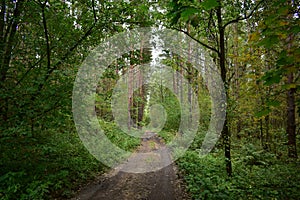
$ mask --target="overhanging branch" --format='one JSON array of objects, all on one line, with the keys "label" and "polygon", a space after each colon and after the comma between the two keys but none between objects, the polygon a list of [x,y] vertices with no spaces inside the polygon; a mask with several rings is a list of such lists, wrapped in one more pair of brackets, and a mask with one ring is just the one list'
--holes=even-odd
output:
[{"label": "overhanging branch", "polygon": [[34,101],[41,92],[42,88],[43,88],[47,81],[50,77],[50,76],[53,72],[55,70],[63,63],[76,48],[90,35],[91,35],[93,30],[96,25],[96,23],[94,23],[82,37],[71,47],[57,63],[49,70],[48,71],[44,78],[43,82],[38,85],[38,88],[36,94],[33,96],[32,97],[31,101]]},{"label": "overhanging branch", "polygon": [[171,27],[174,29],[185,34],[190,37],[190,38],[194,40],[198,43],[207,48],[215,52],[219,55],[220,55],[220,52],[216,49],[208,45],[192,36],[191,34],[184,30],[174,27]]},{"label": "overhanging branch", "polygon": [[250,18],[253,14],[264,1],[265,0],[262,0],[258,2],[251,12],[247,15],[243,17],[240,16],[235,19],[232,20],[224,24],[223,28],[225,29],[227,26],[233,23],[239,23],[237,22],[242,21]]}]

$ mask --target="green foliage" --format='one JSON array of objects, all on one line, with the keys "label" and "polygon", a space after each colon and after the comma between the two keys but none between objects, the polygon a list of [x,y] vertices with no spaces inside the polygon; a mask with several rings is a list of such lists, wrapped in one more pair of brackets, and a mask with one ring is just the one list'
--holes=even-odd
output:
[{"label": "green foliage", "polygon": [[181,19],[184,21],[188,21],[190,18],[192,16],[198,13],[199,11],[200,10],[193,7],[185,7],[187,8],[183,8],[181,13],[180,14]]},{"label": "green foliage", "polygon": [[274,69],[275,70],[271,70],[265,73],[266,74],[262,77],[262,81],[263,80],[265,85],[269,86],[273,84],[277,84],[281,81],[282,77],[282,72],[283,74],[282,70]]},{"label": "green foliage", "polygon": [[183,157],[177,161],[177,163],[183,174],[189,190],[191,193],[194,199],[297,199],[300,194],[299,185],[300,177],[298,171],[298,167],[299,163],[291,163],[286,160],[277,160],[274,155],[259,149],[253,145],[245,145],[242,149],[236,148],[233,149],[233,162],[234,176],[229,179],[223,168],[224,164],[224,160],[222,157],[223,152],[217,149],[212,153],[203,158],[200,158],[198,152],[190,150]]},{"label": "green foliage", "polygon": [[263,116],[269,115],[268,114],[272,111],[268,108],[264,108],[262,109],[256,113],[255,114],[256,117],[259,118]]},{"label": "green foliage", "polygon": [[[299,37],[295,30],[297,31],[300,26],[299,21],[299,17],[292,16],[297,14],[297,4],[294,5],[285,1],[274,1],[264,10],[263,14],[264,20],[260,21],[260,25],[258,26],[257,31],[253,34],[257,36],[253,40],[256,44],[265,48],[269,51],[276,55],[274,66],[266,72],[262,79],[265,85],[269,85],[278,84],[286,74],[295,72],[299,71],[299,66],[295,63],[299,63],[299,43],[295,42]],[[257,37],[258,35],[258,31],[261,36],[262,37]],[[288,88],[282,88],[285,89],[290,89]]]},{"label": "green foliage", "polygon": [[164,139],[165,143],[168,143],[172,141],[175,136],[176,136],[177,132],[173,130],[173,131],[174,132],[170,131],[163,130],[159,132],[158,135]]},{"label": "green foliage", "polygon": [[201,3],[201,7],[202,5],[205,10],[210,10],[216,8],[219,4],[217,0],[206,0],[202,2]]},{"label": "green foliage", "polygon": [[63,197],[68,198],[72,196],[77,188],[82,184],[91,179],[106,168],[90,155],[81,143],[76,133],[72,132],[63,131],[59,133],[52,129],[42,131],[33,137],[28,136],[16,137],[12,137],[8,135],[4,138],[1,138],[1,151],[0,198],[3,199],[47,199],[51,197]]},{"label": "green foliage", "polygon": [[160,86],[162,87],[157,88],[151,93],[150,106],[155,104],[159,104],[163,106],[166,112],[166,116],[167,116],[166,122],[163,128],[165,130],[171,131],[172,130],[176,131],[180,129],[179,128],[181,118],[181,114],[180,105],[178,100],[176,96],[167,88]]},{"label": "green foliage", "polygon": [[110,122],[106,122],[102,120],[99,121],[99,122],[106,135],[111,142],[118,146],[122,149],[126,151],[133,151],[140,143],[140,139],[132,136],[128,135],[121,130],[115,123]]},{"label": "green foliage", "polygon": [[[190,24],[190,35],[219,50],[217,22],[215,9],[220,5],[218,0],[189,1],[179,0],[153,2],[147,1],[102,1],[93,6],[91,1],[69,1],[49,0],[46,5],[41,1],[3,1],[1,6],[0,57],[1,61],[0,104],[0,199],[53,199],[70,198],[79,187],[107,169],[86,151],[77,135],[71,117],[71,100],[73,84],[78,67],[92,48],[105,38],[125,30],[153,25],[153,21],[157,21],[159,25],[173,26],[184,29]],[[237,134],[243,139],[232,142],[234,175],[230,178],[225,174],[223,152],[218,149],[220,144],[216,146],[213,152],[204,158],[199,158],[199,152],[210,118],[211,101],[205,85],[198,78],[198,73],[190,70],[186,61],[173,59],[167,64],[190,80],[193,89],[197,88],[201,118],[199,131],[186,155],[177,162],[185,177],[189,190],[195,199],[299,199],[299,160],[292,162],[285,158],[286,144],[285,125],[284,121],[286,116],[283,95],[288,90],[295,89],[297,110],[300,117],[299,78],[300,49],[299,44],[299,2],[293,0],[293,5],[284,0],[262,2],[262,9],[257,9],[252,16],[247,19],[247,23],[239,23],[234,33],[229,27],[225,32],[226,41],[227,73],[230,78],[228,98],[228,124],[234,139]],[[140,140],[123,133],[113,121],[111,109],[111,99],[113,88],[121,73],[127,73],[126,60],[130,59],[130,64],[137,65],[150,62],[150,53],[146,49],[142,55],[138,49],[132,56],[128,53],[111,65],[103,75],[102,81],[97,88],[96,109],[101,126],[110,140],[118,146],[127,151],[133,151],[139,144]],[[168,144],[177,133],[181,118],[179,101],[171,90],[156,85],[151,93],[150,105],[160,103],[166,111],[167,120],[163,130],[159,134]],[[222,19],[224,23],[246,16],[257,2],[256,1],[222,1]],[[131,112],[135,121],[138,104],[145,103],[147,92],[134,99]],[[287,74],[295,74],[294,82],[286,83]],[[268,151],[260,149],[263,142],[272,146]],[[239,123],[241,130],[235,131]],[[146,124],[149,118],[139,124]],[[211,56],[218,61],[216,54]],[[177,79],[177,90],[180,85]],[[253,33],[248,32],[255,29]]]}]

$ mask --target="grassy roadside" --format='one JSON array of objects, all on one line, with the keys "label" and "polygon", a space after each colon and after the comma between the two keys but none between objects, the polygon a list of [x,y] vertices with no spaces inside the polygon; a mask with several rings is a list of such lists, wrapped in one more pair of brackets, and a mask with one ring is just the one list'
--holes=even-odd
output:
[{"label": "grassy roadside", "polygon": [[[180,171],[187,185],[188,190],[194,199],[245,199],[268,199],[272,200],[281,199],[298,199],[300,195],[300,175],[299,170],[300,162],[299,158],[297,161],[288,159],[286,155],[279,156],[274,153],[263,150],[257,140],[241,139],[243,140],[233,139],[232,144],[232,151],[233,177],[229,178],[226,173],[223,148],[220,140],[213,151],[204,158],[200,158],[199,151],[203,140],[204,132],[200,130],[190,147],[182,157],[176,161]],[[159,134],[165,141],[170,142],[176,133],[172,131],[163,130]],[[279,146],[280,150],[284,152],[286,147]]]},{"label": "grassy roadside", "polygon": [[213,152],[201,159],[197,149],[193,144],[181,159],[177,160],[177,164],[187,184],[188,188],[194,199],[269,199],[298,199],[300,195],[300,176],[299,171],[300,161],[292,161],[285,157],[278,158],[275,154],[262,150],[258,144],[252,144],[245,140],[238,143],[233,143],[232,148],[233,177],[229,178],[225,172],[224,151],[217,147]]}]

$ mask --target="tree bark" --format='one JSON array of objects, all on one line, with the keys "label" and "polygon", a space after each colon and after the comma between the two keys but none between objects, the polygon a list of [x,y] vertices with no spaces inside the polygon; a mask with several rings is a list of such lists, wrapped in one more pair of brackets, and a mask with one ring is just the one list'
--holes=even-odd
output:
[{"label": "tree bark", "polygon": [[[235,23],[234,26],[234,46],[233,50],[234,58],[233,60],[235,72],[234,87],[233,87],[235,91],[234,90],[235,101],[238,102],[240,97],[240,91],[239,93],[240,85],[240,73],[241,73],[238,59],[239,55],[238,48],[239,50],[238,32],[238,23]],[[241,130],[242,132],[242,120],[239,116],[237,119],[236,126],[236,133],[239,139],[240,137],[241,139],[240,134]],[[239,107],[239,104],[238,105]]]},{"label": "tree bark", "polygon": [[[193,120],[192,113],[192,88],[191,83],[192,85],[192,79],[193,69],[191,65],[190,66],[191,58],[191,53],[192,55],[191,49],[191,45],[189,42],[188,56],[187,71],[188,79],[187,77],[188,81],[188,94],[189,110],[189,121],[187,122],[192,123],[192,118]],[[190,35],[190,21],[187,25],[187,31]]]},{"label": "tree bark", "polygon": [[130,66],[128,72],[128,84],[127,82],[128,86],[128,117],[127,122],[128,130],[130,130],[132,125],[131,122],[132,122],[131,117],[131,111],[133,104],[133,60],[134,54],[133,49],[130,54]]},{"label": "tree bark", "polygon": [[[295,100],[296,87],[290,87],[287,92],[287,125],[286,132],[288,136],[288,156],[291,158],[296,158],[298,157],[297,153],[296,142],[296,117],[295,113],[296,109]],[[288,36],[287,41],[287,51],[289,56],[292,56],[291,53],[293,45],[293,41],[294,37],[292,33]],[[294,83],[294,75],[292,71],[289,71],[287,75],[287,84],[290,85]],[[292,6],[292,1],[291,1],[286,2]],[[294,17],[290,14],[287,18],[291,18]],[[294,65],[290,66],[293,67]]]},{"label": "tree bark", "polygon": [[[139,89],[139,97],[138,106],[137,121],[137,125],[140,129],[142,127],[143,115],[144,115],[145,99],[145,94],[144,96],[145,90],[143,74],[143,69],[140,69],[138,73]],[[143,41],[141,41],[140,54],[140,66],[143,62],[143,54],[144,52]]]},{"label": "tree bark", "polygon": [[[222,9],[221,0],[218,0],[219,5],[217,8],[217,18],[218,24],[220,52],[219,57],[219,61],[221,73],[221,78],[225,85],[225,90],[227,98],[228,96],[228,86],[226,76],[226,72],[225,58],[226,60],[225,53],[225,29],[223,25],[222,18]],[[228,126],[228,115],[226,114],[224,125],[222,132],[222,134],[224,141],[225,155],[226,169],[228,176],[232,176],[232,170],[231,155],[230,132]]]},{"label": "tree bark", "polygon": [[271,137],[269,127],[270,127],[269,124],[270,124],[269,121],[270,116],[268,114],[265,118],[266,134],[264,149],[268,151],[272,150],[271,149],[271,145],[270,147],[271,141]]},{"label": "tree bark", "polygon": [[[288,156],[291,158],[296,158],[298,157],[297,153],[296,142],[296,131],[295,112],[295,96],[296,88],[290,88],[287,92],[287,126],[286,130],[288,137]],[[292,84],[294,81],[293,73],[292,72],[287,75],[288,77],[288,84]]]},{"label": "tree bark", "polygon": [[[1,90],[5,88],[5,84],[4,84],[7,78],[7,73],[9,69],[10,64],[12,57],[13,47],[14,43],[20,16],[22,11],[22,5],[24,0],[20,0],[15,3],[15,7],[12,14],[13,15],[12,19],[8,23],[8,18],[7,16],[5,20],[5,15],[9,15],[6,12],[6,6],[7,6],[4,0],[1,1],[0,26],[0,32],[1,36],[0,41],[0,83]],[[8,117],[9,109],[9,101],[7,97],[0,97],[0,109],[2,120],[7,123]]]}]

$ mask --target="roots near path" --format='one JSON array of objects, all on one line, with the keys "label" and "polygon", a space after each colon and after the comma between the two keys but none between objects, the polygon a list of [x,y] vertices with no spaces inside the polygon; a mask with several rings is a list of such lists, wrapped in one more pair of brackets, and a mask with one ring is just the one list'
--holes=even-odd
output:
[{"label": "roots near path", "polygon": [[[95,182],[90,184],[85,188],[79,192],[78,196],[72,200],[85,200],[89,199],[93,200],[163,200],[169,200],[190,199],[186,192],[182,182],[178,177],[178,172],[176,166],[173,164],[167,165],[172,162],[170,156],[164,143],[155,133],[147,133],[136,153],[132,154],[128,161],[117,168],[102,176]],[[133,169],[137,172],[142,172],[140,173],[129,173]],[[152,170],[158,168],[160,170]]]}]

